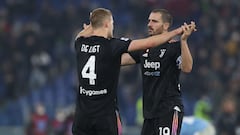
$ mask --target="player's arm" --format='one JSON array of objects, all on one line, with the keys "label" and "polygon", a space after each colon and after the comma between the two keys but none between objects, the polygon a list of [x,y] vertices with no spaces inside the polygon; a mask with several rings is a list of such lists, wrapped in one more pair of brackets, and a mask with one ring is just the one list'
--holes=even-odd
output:
[{"label": "player's arm", "polygon": [[133,40],[130,44],[128,48],[128,52],[129,51],[144,50],[150,48],[155,47],[164,43],[168,41],[175,36],[182,33],[183,32],[183,28],[181,27],[178,28],[169,32],[164,33],[162,34],[151,36],[147,38],[135,40]]},{"label": "player's arm", "polygon": [[[187,26],[182,26],[182,27],[169,32],[154,36],[152,36],[148,38],[143,39],[135,40],[132,41],[129,46],[128,51],[141,50],[157,46],[158,45],[160,45],[168,41],[173,37],[183,32],[184,27],[188,26],[191,27],[190,25],[185,25]],[[121,65],[129,65],[137,63],[136,60],[138,57],[133,58],[133,56],[128,53],[124,53],[121,58]],[[193,29],[195,30],[195,26]],[[136,53],[135,56],[137,56]]]},{"label": "player's arm", "polygon": [[188,37],[190,36],[192,32],[196,30],[195,27],[196,27],[194,22],[191,22],[190,26],[189,24],[188,26],[185,22],[183,29],[183,33],[181,37],[181,55],[182,59],[181,68],[182,71],[187,73],[191,72],[192,68],[193,62],[192,56],[189,49],[187,41]]},{"label": "player's arm", "polygon": [[121,60],[121,65],[129,65],[136,64],[136,62],[129,53],[124,53],[123,55],[122,53]]},{"label": "player's arm", "polygon": [[[173,31],[158,35],[149,37],[147,38],[135,40],[133,40],[130,44],[128,48],[128,51],[132,51],[141,50],[147,49],[164,43],[171,39],[173,37],[181,33],[182,33],[183,28],[179,28],[174,30]],[[121,65],[127,65],[136,64],[136,62],[134,58],[128,53],[123,53],[121,57]]]},{"label": "player's arm", "polygon": [[78,34],[75,39],[76,39],[82,36],[85,37],[87,37],[91,35],[93,31],[92,28],[91,24],[87,25],[84,23],[83,26],[84,29],[78,33]]}]

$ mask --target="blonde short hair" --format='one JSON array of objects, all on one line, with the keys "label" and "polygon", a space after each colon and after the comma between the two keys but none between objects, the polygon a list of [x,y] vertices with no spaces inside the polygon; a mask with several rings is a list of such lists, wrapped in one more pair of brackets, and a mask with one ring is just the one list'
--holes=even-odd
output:
[{"label": "blonde short hair", "polygon": [[90,22],[93,28],[98,28],[103,26],[103,22],[107,19],[111,20],[110,19],[112,15],[111,11],[107,9],[103,8],[96,8],[98,9],[93,10],[90,15]]}]

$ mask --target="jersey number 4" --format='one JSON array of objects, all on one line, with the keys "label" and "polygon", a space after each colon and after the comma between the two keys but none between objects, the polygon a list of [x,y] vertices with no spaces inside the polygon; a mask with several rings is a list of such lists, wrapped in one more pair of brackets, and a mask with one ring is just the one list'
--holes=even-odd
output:
[{"label": "jersey number 4", "polygon": [[88,78],[89,80],[89,84],[91,85],[95,85],[95,80],[97,76],[95,72],[95,58],[96,60],[95,56],[90,56],[90,57],[84,66],[81,73],[82,74],[82,78]]}]

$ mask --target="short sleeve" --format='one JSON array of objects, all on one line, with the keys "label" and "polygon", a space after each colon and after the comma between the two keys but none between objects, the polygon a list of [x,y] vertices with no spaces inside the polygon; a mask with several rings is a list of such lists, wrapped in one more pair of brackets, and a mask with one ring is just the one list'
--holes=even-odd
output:
[{"label": "short sleeve", "polygon": [[177,58],[181,56],[181,46],[179,41],[174,43],[171,45],[171,50],[174,55],[175,53],[174,57],[175,59],[179,59]]},{"label": "short sleeve", "polygon": [[172,43],[171,46],[171,52],[173,56],[174,61],[175,61],[178,68],[180,69],[182,61],[181,52],[181,46],[180,42],[174,42],[176,43]]},{"label": "short sleeve", "polygon": [[128,48],[132,40],[125,38],[118,39],[114,38],[112,39],[111,40],[111,45],[113,48],[113,54],[119,55],[123,55],[122,54],[127,52],[128,50]]},{"label": "short sleeve", "polygon": [[135,51],[129,52],[130,56],[134,59],[136,63],[140,63],[140,57],[142,53],[142,50],[138,50],[140,51]]},{"label": "short sleeve", "polygon": [[78,47],[84,39],[84,37],[79,37],[75,40],[74,44],[75,50],[78,51],[77,49],[80,47]]}]

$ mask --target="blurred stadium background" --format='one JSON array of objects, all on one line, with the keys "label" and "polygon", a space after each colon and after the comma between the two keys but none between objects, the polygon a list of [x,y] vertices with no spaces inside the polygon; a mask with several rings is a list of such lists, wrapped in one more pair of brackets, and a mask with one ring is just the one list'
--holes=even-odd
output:
[{"label": "blurred stadium background", "polygon": [[[169,10],[174,18],[174,24],[172,28],[179,26],[184,22],[189,22],[192,20],[196,21],[198,31],[190,37],[189,42],[194,61],[193,71],[189,74],[182,74],[181,77],[183,98],[185,106],[185,115],[193,115],[207,120],[214,124],[218,131],[217,135],[240,135],[239,99],[240,93],[240,0],[1,0],[0,3],[0,135],[31,135],[30,132],[37,129],[41,131],[47,130],[47,134],[41,134],[35,133],[35,135],[71,135],[70,130],[75,99],[75,92],[77,89],[77,83],[75,54],[73,48],[73,43],[76,33],[81,29],[84,22],[88,22],[88,17],[91,10],[98,7],[104,7],[109,9],[113,12],[115,23],[115,29],[114,33],[115,37],[128,37],[134,39],[146,36],[148,15],[153,8],[165,8]],[[140,131],[142,122],[141,113],[141,77],[138,66],[128,66],[122,68],[119,83],[118,97],[121,116],[122,116],[124,135],[138,135]],[[37,115],[37,112],[44,114],[41,116]]]}]

